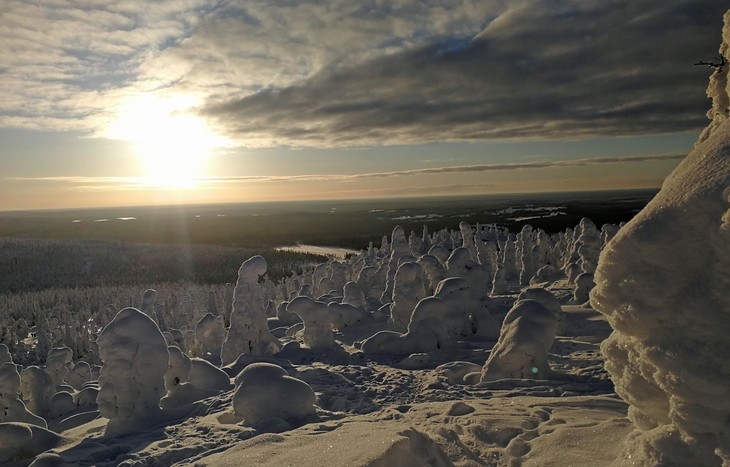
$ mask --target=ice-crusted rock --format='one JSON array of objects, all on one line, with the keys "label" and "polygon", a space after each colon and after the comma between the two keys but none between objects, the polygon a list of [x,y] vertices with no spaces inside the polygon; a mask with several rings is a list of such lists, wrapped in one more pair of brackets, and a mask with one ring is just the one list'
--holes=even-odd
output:
[{"label": "ice-crusted rock", "polygon": [[[591,295],[592,306],[606,315],[615,332],[601,345],[609,372],[619,395],[630,404],[629,417],[637,428],[625,444],[621,462],[639,465],[714,466],[730,465],[730,363],[726,351],[730,334],[730,171],[730,93],[728,87],[728,66],[712,73],[708,93],[713,100],[712,121],[702,134],[696,146],[665,181],[660,192],[640,213],[618,232],[602,253],[595,277],[597,285]],[[730,10],[725,16],[721,54],[730,56]]]},{"label": "ice-crusted rock", "polygon": [[499,338],[482,370],[481,381],[492,381],[505,378],[546,379],[549,374],[549,366],[547,360],[547,354],[555,338],[557,322],[554,312],[535,300],[519,300],[512,308],[504,318]]},{"label": "ice-crusted rock", "polygon": [[103,330],[98,338],[99,354],[104,364],[99,377],[100,390],[97,399],[100,415],[109,419],[105,433],[108,437],[142,430],[154,424],[159,420],[160,408],[160,400],[165,394],[164,376],[168,368],[169,359],[166,341],[157,325],[150,317],[138,310],[132,307],[121,310]]},{"label": "ice-crusted rock", "polygon": [[245,368],[235,379],[235,392],[233,396],[233,407],[235,415],[243,418],[243,423],[248,426],[252,426],[273,418],[281,419],[288,423],[294,423],[301,422],[317,414],[315,408],[316,396],[311,387],[303,381],[289,376],[284,368],[270,363],[253,363]]},{"label": "ice-crusted rock", "polygon": [[269,332],[266,313],[263,302],[263,289],[257,281],[267,272],[267,262],[262,256],[256,255],[243,262],[238,272],[238,279],[234,290],[233,309],[230,319],[231,323],[222,346],[221,357],[222,366],[233,362],[243,353],[254,355],[274,355],[281,347],[281,343]]}]

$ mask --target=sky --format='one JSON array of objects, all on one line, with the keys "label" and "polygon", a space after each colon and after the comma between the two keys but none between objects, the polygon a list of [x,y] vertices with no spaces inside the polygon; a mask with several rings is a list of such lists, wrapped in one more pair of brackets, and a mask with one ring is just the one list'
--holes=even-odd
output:
[{"label": "sky", "polygon": [[0,199],[0,210],[17,210],[161,204],[538,192],[657,187],[693,146],[711,105],[704,92],[712,69],[696,62],[717,60],[725,3],[719,0],[390,0],[117,0],[1,0],[0,5]]}]

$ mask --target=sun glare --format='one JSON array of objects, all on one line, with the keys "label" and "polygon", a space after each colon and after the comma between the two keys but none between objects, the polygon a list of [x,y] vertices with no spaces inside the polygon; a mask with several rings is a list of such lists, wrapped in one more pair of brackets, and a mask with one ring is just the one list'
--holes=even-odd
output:
[{"label": "sun glare", "polygon": [[206,174],[207,164],[212,151],[227,144],[226,140],[211,131],[204,119],[184,111],[192,107],[190,100],[185,98],[165,99],[154,96],[138,96],[127,101],[118,109],[117,118],[110,126],[107,133],[114,138],[129,141],[134,144],[143,175],[143,184],[152,187],[176,189],[188,189],[196,187],[196,179]]}]

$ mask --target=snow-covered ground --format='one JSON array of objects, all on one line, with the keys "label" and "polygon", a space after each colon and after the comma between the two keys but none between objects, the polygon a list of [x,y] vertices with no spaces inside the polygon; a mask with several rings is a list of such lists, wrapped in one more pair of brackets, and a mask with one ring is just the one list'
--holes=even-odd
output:
[{"label": "snow-covered ground", "polygon": [[[23,327],[3,324],[4,338],[14,349],[33,344],[45,349],[51,326],[63,326],[67,345],[91,350],[79,361],[70,347],[51,348],[43,367],[25,365],[21,355],[0,344],[0,464],[42,466],[75,465],[211,465],[528,466],[600,466],[605,465],[730,466],[730,369],[727,351],[730,333],[730,99],[726,67],[713,72],[708,93],[713,100],[710,125],[653,201],[627,225],[597,227],[586,218],[574,229],[553,236],[526,227],[516,236],[494,226],[460,225],[459,230],[407,235],[399,226],[382,243],[344,261],[332,260],[275,284],[261,280],[267,269],[266,259],[256,255],[242,264],[229,309],[192,310],[157,302],[157,293],[146,291],[138,309],[126,308],[113,315],[100,310],[83,323],[26,323]],[[728,56],[730,12],[726,13],[721,54]]]}]

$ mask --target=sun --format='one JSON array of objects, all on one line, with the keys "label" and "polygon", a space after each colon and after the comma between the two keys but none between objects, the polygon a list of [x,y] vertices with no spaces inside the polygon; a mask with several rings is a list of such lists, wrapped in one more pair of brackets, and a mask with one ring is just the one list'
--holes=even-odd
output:
[{"label": "sun", "polygon": [[188,189],[197,187],[196,180],[205,174],[212,151],[228,144],[225,139],[215,134],[208,126],[204,119],[187,111],[191,107],[189,99],[179,97],[165,99],[151,95],[142,95],[129,99],[119,106],[116,117],[106,132],[116,139],[126,140],[133,144],[140,168],[143,174],[142,184],[151,187],[178,189]]}]

